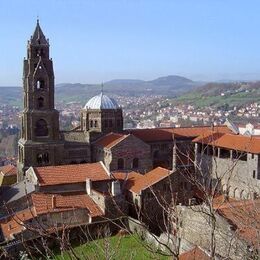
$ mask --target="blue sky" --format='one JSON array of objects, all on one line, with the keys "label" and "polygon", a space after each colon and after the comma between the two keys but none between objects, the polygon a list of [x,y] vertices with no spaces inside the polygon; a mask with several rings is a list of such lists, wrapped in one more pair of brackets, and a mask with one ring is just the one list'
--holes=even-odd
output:
[{"label": "blue sky", "polygon": [[51,56],[54,61],[56,83],[68,82],[97,83],[116,78],[135,78],[148,80],[161,76],[175,74],[189,77],[196,80],[245,79],[260,79],[260,0],[254,0],[145,0],[46,0],[42,1],[28,0],[0,0],[0,30],[1,34],[0,49],[0,85],[22,85],[22,64],[23,58],[26,54],[26,44],[35,27],[37,15],[39,16],[41,26],[46,36],[50,39],[51,49]]}]

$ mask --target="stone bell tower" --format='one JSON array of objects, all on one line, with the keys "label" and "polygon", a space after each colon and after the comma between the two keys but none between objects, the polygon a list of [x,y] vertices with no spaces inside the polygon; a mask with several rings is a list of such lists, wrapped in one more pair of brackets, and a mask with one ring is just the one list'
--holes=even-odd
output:
[{"label": "stone bell tower", "polygon": [[22,116],[21,138],[18,143],[18,180],[22,180],[25,172],[30,166],[40,166],[60,164],[62,159],[63,142],[59,140],[59,113],[54,107],[54,76],[52,59],[49,58],[49,41],[45,38],[38,21],[32,37],[28,42],[27,49],[27,58],[24,59],[23,78],[23,94],[24,108]]}]

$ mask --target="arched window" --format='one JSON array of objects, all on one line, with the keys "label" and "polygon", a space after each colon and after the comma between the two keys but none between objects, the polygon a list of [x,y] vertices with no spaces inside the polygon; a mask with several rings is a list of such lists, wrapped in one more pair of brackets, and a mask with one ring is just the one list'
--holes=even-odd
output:
[{"label": "arched window", "polygon": [[118,170],[123,170],[124,168],[124,159],[123,158],[119,158],[118,161]]},{"label": "arched window", "polygon": [[46,121],[43,119],[41,119],[37,121],[36,124],[35,135],[38,136],[48,136],[48,129]]},{"label": "arched window", "polygon": [[133,168],[135,169],[139,167],[139,159],[138,158],[134,158],[133,161]]},{"label": "arched window", "polygon": [[93,128],[93,120],[90,120],[90,128]]},{"label": "arched window", "polygon": [[43,97],[39,97],[37,100],[37,105],[39,109],[43,108],[44,106],[44,98]]},{"label": "arched window", "polygon": [[49,154],[46,152],[42,153],[38,153],[37,156],[37,164],[40,165],[44,165],[49,164]]},{"label": "arched window", "polygon": [[94,122],[94,127],[98,127],[98,121],[96,119]]},{"label": "arched window", "polygon": [[37,90],[41,90],[44,89],[45,84],[44,80],[39,80],[36,82],[36,86]]}]

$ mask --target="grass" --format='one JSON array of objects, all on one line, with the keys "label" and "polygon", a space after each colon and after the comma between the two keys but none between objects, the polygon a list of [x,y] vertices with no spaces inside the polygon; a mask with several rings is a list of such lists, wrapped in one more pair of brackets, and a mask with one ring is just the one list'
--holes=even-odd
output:
[{"label": "grass", "polygon": [[[90,242],[79,246],[74,247],[74,250],[80,259],[96,259],[100,260],[105,259],[106,252],[108,256],[113,256],[109,259],[125,259],[129,260],[132,259],[137,260],[154,259],[165,260],[171,258],[160,255],[158,251],[154,253],[147,250],[144,245],[145,242],[141,241],[136,235],[124,236],[126,237],[115,236]],[[60,253],[56,255],[54,259],[59,260],[75,259],[71,253],[66,252],[61,255]]]},{"label": "grass", "polygon": [[185,95],[181,96],[174,100],[172,100],[174,105],[174,103],[176,103],[191,104],[198,108],[201,108],[210,106],[219,107],[227,105],[232,106],[241,105],[260,101],[259,92],[255,91],[251,92],[236,93],[231,95],[222,96],[218,95],[212,96],[206,96],[202,94],[204,93],[189,93]]}]

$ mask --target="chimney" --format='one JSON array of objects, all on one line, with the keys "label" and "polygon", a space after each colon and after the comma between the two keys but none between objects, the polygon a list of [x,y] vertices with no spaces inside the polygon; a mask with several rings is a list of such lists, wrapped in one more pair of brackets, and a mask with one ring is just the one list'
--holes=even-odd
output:
[{"label": "chimney", "polygon": [[116,196],[121,194],[121,192],[120,181],[116,180],[117,181],[113,181],[112,184],[111,190],[112,192],[112,196]]},{"label": "chimney", "polygon": [[52,195],[52,209],[55,209],[56,207],[56,199],[55,195]]},{"label": "chimney", "polygon": [[88,195],[91,195],[92,193],[92,181],[90,179],[86,179],[86,191]]}]

